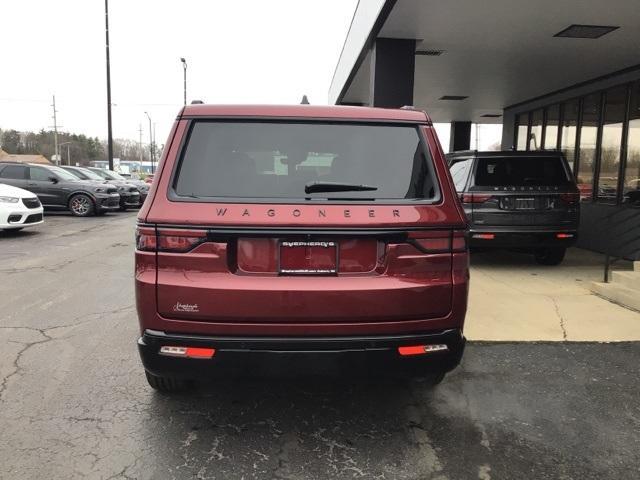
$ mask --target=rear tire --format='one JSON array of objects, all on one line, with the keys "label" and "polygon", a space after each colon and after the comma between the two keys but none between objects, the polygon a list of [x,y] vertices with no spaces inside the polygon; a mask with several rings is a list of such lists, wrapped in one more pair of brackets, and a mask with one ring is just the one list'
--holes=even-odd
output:
[{"label": "rear tire", "polygon": [[145,373],[148,384],[155,390],[164,393],[171,393],[186,391],[192,385],[186,380],[167,377],[156,376],[145,370]]},{"label": "rear tire", "polygon": [[566,252],[566,248],[560,247],[556,247],[554,248],[546,248],[540,249],[535,252],[535,260],[538,264],[543,265],[553,266],[558,265],[563,261]]},{"label": "rear tire", "polygon": [[96,209],[93,201],[88,195],[84,194],[77,194],[72,196],[70,200],[68,205],[69,209],[74,216],[85,217],[94,215]]}]

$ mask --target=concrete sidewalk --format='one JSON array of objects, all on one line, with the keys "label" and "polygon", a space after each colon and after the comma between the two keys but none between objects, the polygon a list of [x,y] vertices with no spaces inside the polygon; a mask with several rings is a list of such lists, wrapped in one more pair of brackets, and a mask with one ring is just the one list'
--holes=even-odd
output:
[{"label": "concrete sidewalk", "polygon": [[[604,257],[596,253],[575,248],[568,251],[565,260],[559,267],[538,266],[530,255],[501,251],[472,254],[471,285],[465,335],[471,340],[512,341],[640,341],[640,313],[621,307],[595,295],[589,289],[590,282],[602,280]],[[621,263],[615,266],[620,269],[631,267]]]}]

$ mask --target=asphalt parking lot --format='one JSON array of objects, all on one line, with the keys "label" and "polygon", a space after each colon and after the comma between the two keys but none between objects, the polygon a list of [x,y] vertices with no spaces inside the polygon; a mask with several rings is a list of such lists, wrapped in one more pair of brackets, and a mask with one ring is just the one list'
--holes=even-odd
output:
[{"label": "asphalt parking lot", "polygon": [[[135,346],[137,331],[132,282],[134,212],[84,219],[50,214],[42,227],[19,233],[0,233],[0,379],[0,478],[147,478],[151,479],[212,478],[320,479],[329,478],[426,479],[631,479],[640,477],[640,343],[471,341],[461,366],[436,389],[383,368],[375,370],[334,360],[247,362],[238,369],[221,371],[215,379],[188,394],[169,396],[156,395],[146,384]],[[472,280],[512,275],[504,266],[506,257],[497,254],[498,271],[484,258],[474,269]],[[472,306],[470,321],[480,322],[486,312]]]}]

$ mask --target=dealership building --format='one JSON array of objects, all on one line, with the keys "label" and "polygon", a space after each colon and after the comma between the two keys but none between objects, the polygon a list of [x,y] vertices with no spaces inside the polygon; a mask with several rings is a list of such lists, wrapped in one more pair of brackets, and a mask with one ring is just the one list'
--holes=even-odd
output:
[{"label": "dealership building", "polygon": [[568,159],[581,191],[581,225],[579,246],[628,258],[640,259],[640,5],[637,0],[561,0],[516,1],[512,0],[359,0],[329,91],[329,103],[345,105],[363,105],[394,108],[409,105],[426,110],[435,122],[451,122],[449,151],[470,149],[473,124],[502,123],[502,148],[522,150],[561,149]]}]

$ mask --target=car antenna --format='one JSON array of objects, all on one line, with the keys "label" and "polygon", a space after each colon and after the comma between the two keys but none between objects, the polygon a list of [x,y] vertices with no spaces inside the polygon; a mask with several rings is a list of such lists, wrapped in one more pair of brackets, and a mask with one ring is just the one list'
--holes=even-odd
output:
[{"label": "car antenna", "polygon": [[300,103],[302,105],[309,105],[310,103],[306,94],[305,95],[304,94]]}]

